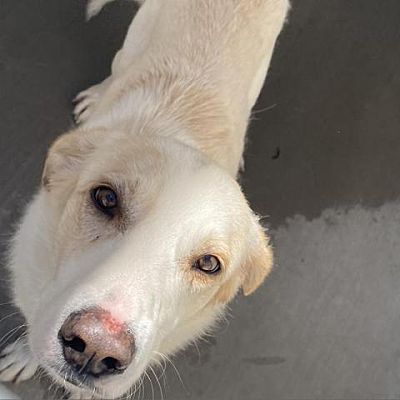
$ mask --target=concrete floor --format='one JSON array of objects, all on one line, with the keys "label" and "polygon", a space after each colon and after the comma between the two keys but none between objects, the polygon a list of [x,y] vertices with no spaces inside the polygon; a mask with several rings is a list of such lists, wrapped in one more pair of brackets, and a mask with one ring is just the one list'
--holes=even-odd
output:
[{"label": "concrete floor", "polygon": [[[241,180],[253,206],[270,226],[277,257],[277,268],[267,283],[253,297],[237,299],[232,303],[230,320],[218,330],[215,336],[178,355],[174,360],[181,379],[172,367],[168,366],[163,394],[166,399],[243,400],[278,399],[400,399],[400,204],[399,200],[400,140],[400,31],[399,26],[400,0],[292,0],[293,7],[288,24],[280,38],[268,77],[250,129],[245,172]],[[107,76],[114,53],[121,43],[135,7],[129,1],[109,5],[99,16],[86,25],[83,16],[84,1],[58,0],[0,0],[0,178],[2,193],[0,212],[0,249],[4,266],[7,239],[22,208],[37,186],[46,149],[49,143],[70,125],[71,99],[75,93]],[[25,399],[48,398],[47,383],[30,382],[16,388]],[[0,337],[21,320],[17,315],[0,322]],[[7,280],[3,277],[0,283],[0,303],[8,301]],[[1,305],[0,316],[7,316],[12,310],[11,306]],[[152,398],[152,390],[147,383],[144,398]],[[155,399],[161,396],[158,385],[154,383]]]}]

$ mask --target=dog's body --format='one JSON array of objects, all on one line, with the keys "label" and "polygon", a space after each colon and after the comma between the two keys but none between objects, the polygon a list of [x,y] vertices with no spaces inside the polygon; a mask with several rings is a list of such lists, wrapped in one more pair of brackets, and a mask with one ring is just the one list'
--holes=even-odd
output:
[{"label": "dog's body", "polygon": [[[235,181],[241,161],[246,130],[251,111],[261,89],[277,37],[283,25],[288,7],[288,0],[146,0],[135,17],[122,48],[114,59],[111,77],[78,95],[75,113],[79,128],[61,137],[50,149],[44,170],[42,187],[28,208],[12,246],[10,265],[14,284],[14,300],[25,316],[29,327],[29,336],[10,346],[0,361],[0,380],[20,380],[29,378],[40,364],[52,377],[79,396],[116,397],[128,391],[149,364],[193,341],[214,323],[241,286],[246,295],[259,287],[271,268],[272,256],[268,241]],[[99,336],[94,342],[93,323],[111,343],[104,358],[99,358]],[[92,17],[108,0],[91,0],[87,14]],[[91,346],[95,349],[86,360],[86,353]],[[104,330],[111,319],[113,329]]]},{"label": "dog's body", "polygon": [[[276,38],[282,27],[287,7],[286,2],[279,0],[216,1],[210,2],[202,1],[150,1],[139,10],[129,30],[123,47],[117,54],[113,62],[111,78],[81,95],[82,103],[77,109],[76,116],[79,121],[86,121],[89,127],[107,127],[114,129],[122,124],[135,133],[140,120],[147,120],[157,116],[157,124],[163,135],[170,136],[201,150],[235,177],[237,173],[243,152],[244,139],[250,113],[261,90],[270,61]],[[143,107],[142,101],[147,101],[147,107]],[[96,103],[91,102],[94,94]],[[137,90],[144,91],[138,96]]]}]

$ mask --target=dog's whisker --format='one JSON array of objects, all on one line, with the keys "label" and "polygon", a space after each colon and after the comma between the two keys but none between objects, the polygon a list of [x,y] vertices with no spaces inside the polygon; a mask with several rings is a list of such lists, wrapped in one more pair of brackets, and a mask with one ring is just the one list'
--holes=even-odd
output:
[{"label": "dog's whisker", "polygon": [[156,351],[153,352],[158,355],[164,359],[171,365],[175,372],[183,388],[186,390],[186,387],[183,381],[180,373],[175,365],[169,357],[163,353]]},{"label": "dog's whisker", "polygon": [[132,388],[130,388],[126,394],[122,397],[121,396],[121,400],[128,400],[130,399],[130,395],[132,392]]},{"label": "dog's whisker", "polygon": [[144,381],[144,375],[141,379],[140,390],[140,397],[138,398],[143,399],[144,399],[145,392]]},{"label": "dog's whisker", "polygon": [[131,396],[127,399],[130,400],[136,400],[136,393],[137,395],[140,380],[141,379],[137,380],[134,384],[131,389]]},{"label": "dog's whisker", "polygon": [[0,303],[0,306],[13,305],[13,302],[3,302],[5,303]]},{"label": "dog's whisker", "polygon": [[144,377],[143,374],[139,380],[139,385],[138,387],[139,391],[138,395],[138,399],[141,400],[143,396],[142,392],[144,392],[143,386],[144,384]]},{"label": "dog's whisker", "polygon": [[155,396],[154,390],[153,383],[150,376],[147,372],[148,371],[144,371],[144,374],[148,379],[150,383],[151,387],[152,396],[152,400],[154,400],[154,394]]},{"label": "dog's whisker", "polygon": [[136,400],[137,398],[137,394],[140,394],[140,386],[141,378],[136,382],[135,382],[133,394],[133,400]]},{"label": "dog's whisker", "polygon": [[160,383],[159,379],[154,370],[151,366],[150,364],[149,367],[155,378],[159,388],[161,396],[161,400],[164,400],[164,395],[161,384]]},{"label": "dog's whisker", "polygon": [[140,397],[140,393],[141,387],[140,389],[142,378],[138,378],[140,379],[136,382],[135,381],[133,396],[133,400],[139,399],[138,398],[139,395]]},{"label": "dog's whisker", "polygon": [[[24,332],[15,340],[14,344],[16,345],[20,343],[22,341],[27,337],[27,331]],[[24,344],[23,342],[21,345],[22,348],[29,347],[29,345],[26,340]]]},{"label": "dog's whisker", "polygon": [[20,330],[22,328],[26,327],[26,324],[23,324],[13,328],[1,338],[0,339],[0,347],[14,334]]},{"label": "dog's whisker", "polygon": [[138,382],[137,380],[131,388],[130,391],[130,395],[127,400],[134,400],[136,399],[136,395],[138,387]]},{"label": "dog's whisker", "polygon": [[0,319],[0,323],[13,316],[19,314],[19,311],[14,311],[16,312],[13,312],[5,316]]},{"label": "dog's whisker", "polygon": [[[91,398],[94,398],[96,391],[96,387],[94,386],[92,386],[91,394]],[[83,380],[86,382],[86,379]],[[112,398],[114,398],[113,396]]]},{"label": "dog's whisker", "polygon": [[50,387],[49,385],[48,391],[51,392],[53,388],[54,384],[55,386],[55,381],[53,380],[51,380]]},{"label": "dog's whisker", "polygon": [[66,384],[66,372],[63,372],[62,371],[62,369],[60,366],[60,369],[58,373],[59,375],[61,372],[62,372],[62,374],[61,377],[62,375],[63,381],[63,385],[65,388]]},{"label": "dog's whisker", "polygon": [[167,364],[166,360],[163,359],[162,362],[163,362],[162,369],[162,373],[164,388],[164,390],[166,390],[167,384],[167,376],[166,374]]},{"label": "dog's whisker", "polygon": [[200,364],[201,359],[201,355],[199,347],[197,343],[197,340],[193,341],[193,344],[197,351],[198,357],[198,361]]},{"label": "dog's whisker", "polygon": [[[150,371],[151,371],[156,380],[157,380],[157,378],[155,374],[154,375],[154,371],[150,365],[148,367],[149,372]],[[151,378],[150,373],[149,373],[149,377]],[[153,396],[153,400],[154,400],[154,394]],[[155,392],[156,391],[152,392],[155,393]],[[152,379],[151,380],[152,382]]]},{"label": "dog's whisker", "polygon": [[164,359],[160,358],[156,358],[152,357],[151,361],[154,362],[157,367],[161,369],[161,373],[160,377],[162,377],[165,373],[166,365],[166,361]]},{"label": "dog's whisker", "polygon": [[130,395],[127,400],[135,400],[135,396],[137,391],[137,383],[135,383],[131,389],[130,391]]},{"label": "dog's whisker", "polygon": [[129,399],[129,395],[131,392],[131,388],[129,388],[129,389],[124,395],[120,397],[120,400],[127,400]]},{"label": "dog's whisker", "polygon": [[156,358],[152,357],[152,359],[151,359],[161,371],[159,378],[162,378],[163,382],[164,391],[166,391],[166,386],[167,380],[166,373],[166,369],[167,363],[166,365],[166,360],[162,358]]},{"label": "dog's whisker", "polygon": [[259,114],[273,109],[279,104],[275,103],[271,105],[264,108],[258,109],[259,110],[254,110],[253,109],[252,114],[257,115],[255,114]]},{"label": "dog's whisker", "polygon": [[129,390],[127,394],[124,398],[126,400],[130,400],[132,398],[133,388],[133,387],[137,386],[135,385],[133,386],[129,389]]},{"label": "dog's whisker", "polygon": [[44,375],[44,373],[39,367],[36,373],[35,378],[39,383],[41,383]]}]

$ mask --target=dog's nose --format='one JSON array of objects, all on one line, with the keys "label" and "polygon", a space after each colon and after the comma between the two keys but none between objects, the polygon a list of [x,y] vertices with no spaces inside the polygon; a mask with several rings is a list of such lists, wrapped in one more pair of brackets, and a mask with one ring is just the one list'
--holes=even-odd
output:
[{"label": "dog's nose", "polygon": [[94,377],[120,373],[124,371],[133,359],[135,345],[133,336],[126,325],[115,319],[110,312],[102,309],[94,308],[73,313],[66,319],[59,332],[59,338],[62,343],[65,360],[77,373]]}]

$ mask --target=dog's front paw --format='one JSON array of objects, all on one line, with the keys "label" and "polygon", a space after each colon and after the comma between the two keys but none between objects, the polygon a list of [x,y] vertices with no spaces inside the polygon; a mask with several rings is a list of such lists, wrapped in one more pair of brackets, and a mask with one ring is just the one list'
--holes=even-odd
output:
[{"label": "dog's front paw", "polygon": [[75,104],[73,113],[75,122],[79,124],[86,122],[93,112],[94,107],[98,102],[101,96],[109,85],[110,81],[109,77],[99,84],[92,86],[78,94],[73,101],[74,105]]},{"label": "dog's front paw", "polygon": [[29,346],[25,338],[20,339],[6,347],[2,353],[0,353],[0,381],[16,383],[26,380],[32,377],[38,368],[38,364],[34,359],[29,348]]}]

